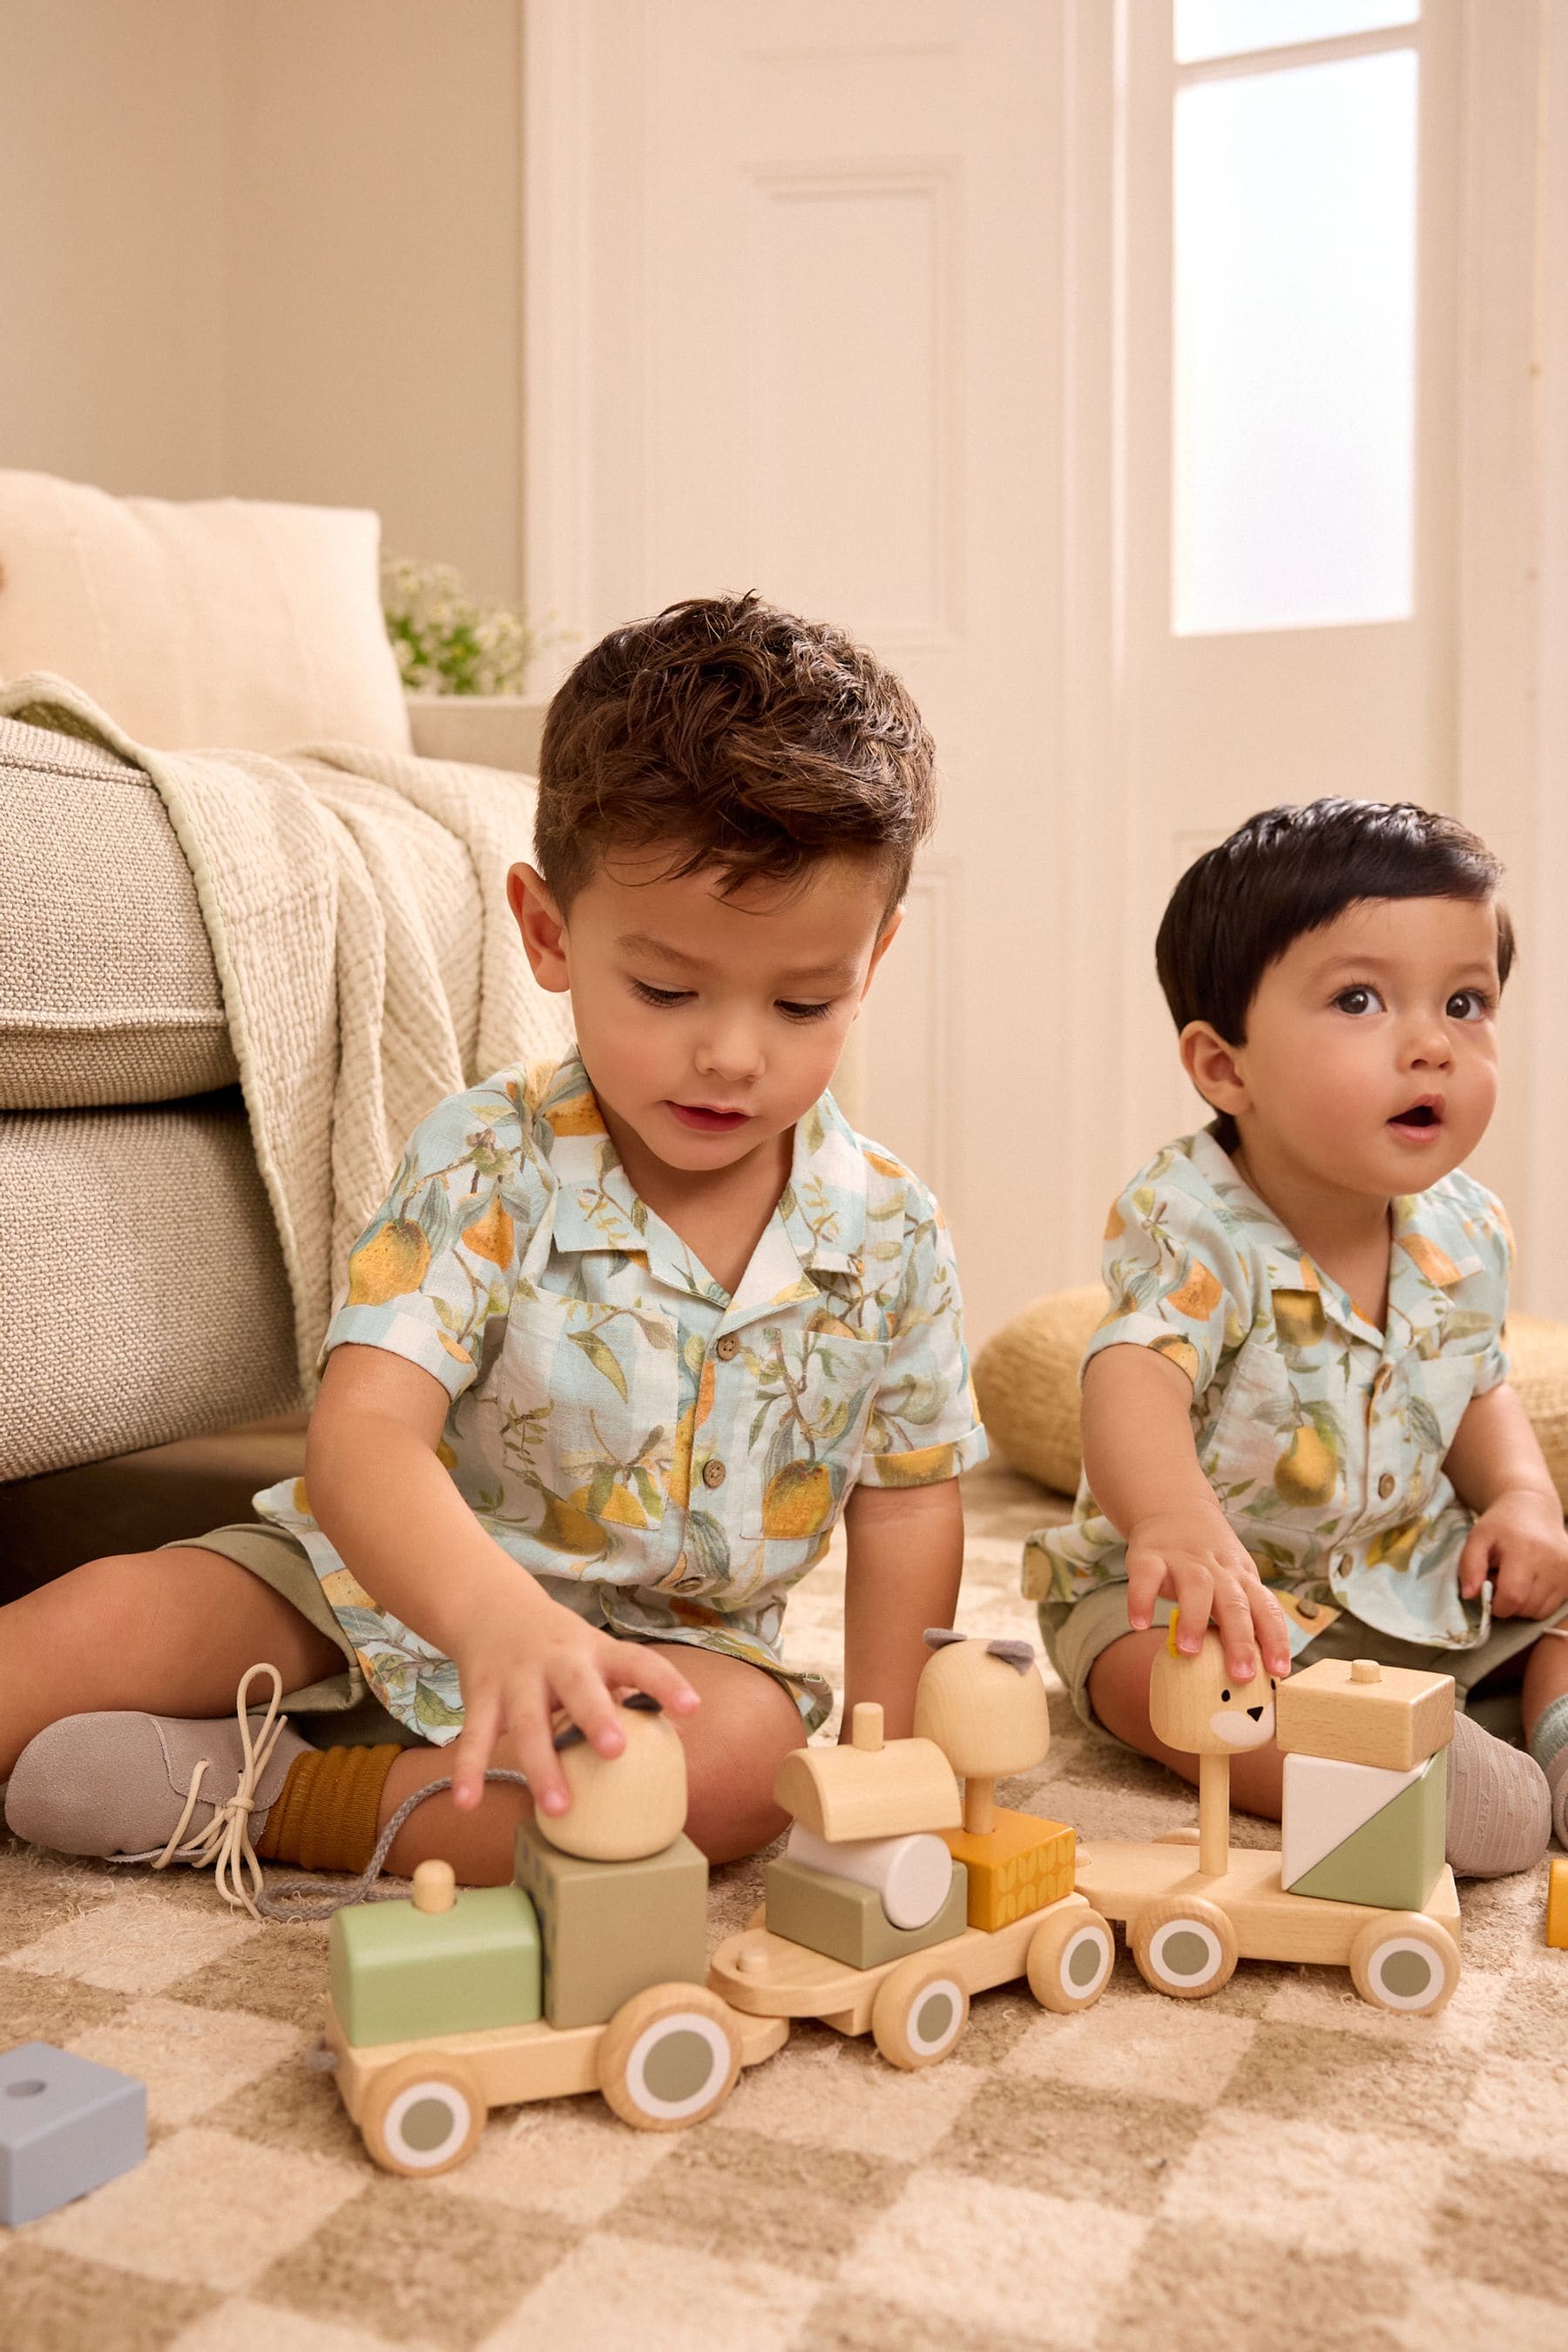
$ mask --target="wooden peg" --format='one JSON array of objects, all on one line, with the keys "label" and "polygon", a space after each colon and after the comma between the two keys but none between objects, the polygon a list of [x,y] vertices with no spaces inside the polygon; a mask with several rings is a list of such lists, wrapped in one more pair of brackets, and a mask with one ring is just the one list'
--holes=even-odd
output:
[{"label": "wooden peg", "polygon": [[412,1882],[412,1902],[415,1909],[426,1914],[437,1914],[450,1911],[455,1905],[455,1871],[450,1863],[440,1859],[430,1859],[416,1864]]},{"label": "wooden peg", "polygon": [[1351,1666],[1351,1682],[1361,1685],[1376,1684],[1382,1680],[1382,1670],[1378,1662],[1369,1659],[1354,1659]]},{"label": "wooden peg", "polygon": [[860,1702],[853,1708],[851,1725],[851,1746],[861,1752],[874,1753],[880,1751],[884,1745],[884,1712],[880,1703]]}]

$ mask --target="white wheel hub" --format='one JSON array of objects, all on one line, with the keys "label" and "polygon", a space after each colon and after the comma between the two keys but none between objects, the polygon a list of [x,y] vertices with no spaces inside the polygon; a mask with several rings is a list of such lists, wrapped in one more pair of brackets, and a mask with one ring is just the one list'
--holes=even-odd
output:
[{"label": "white wheel hub", "polygon": [[922,2058],[931,2058],[942,2053],[957,2039],[965,2017],[965,1997],[962,1988],[952,1979],[938,1979],[922,1985],[910,2004],[905,2027],[910,2049]]},{"label": "white wheel hub", "polygon": [[1087,2001],[1100,1993],[1113,1966],[1114,1948],[1109,1933],[1101,1926],[1089,1925],[1076,1931],[1064,1946],[1058,1963],[1061,1984],[1074,1998]]}]

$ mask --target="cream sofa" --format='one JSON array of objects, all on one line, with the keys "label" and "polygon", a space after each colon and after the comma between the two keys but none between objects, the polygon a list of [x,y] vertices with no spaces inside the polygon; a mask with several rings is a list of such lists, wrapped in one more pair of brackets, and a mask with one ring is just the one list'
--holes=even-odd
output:
[{"label": "cream sofa", "polygon": [[[289,1300],[276,1233],[256,1167],[217,978],[192,877],[157,793],[138,769],[68,736],[0,719],[0,1333],[4,1333],[4,1403],[0,1407],[0,1599],[101,1550],[158,1542],[245,1512],[254,1487],[297,1466],[302,1444]],[[526,772],[535,766],[542,705],[414,698],[408,709],[416,752]]]}]

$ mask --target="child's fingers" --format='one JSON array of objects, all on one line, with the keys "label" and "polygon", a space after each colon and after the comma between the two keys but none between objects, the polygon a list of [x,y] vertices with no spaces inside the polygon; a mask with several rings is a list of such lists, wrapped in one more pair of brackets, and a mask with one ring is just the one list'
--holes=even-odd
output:
[{"label": "child's fingers", "polygon": [[1211,1571],[1199,1564],[1185,1565],[1174,1571],[1176,1605],[1178,1612],[1177,1650],[1184,1654],[1194,1654],[1200,1650],[1214,1602],[1215,1580]]},{"label": "child's fingers", "polygon": [[1147,1630],[1152,1623],[1154,1604],[1165,1589],[1168,1572],[1165,1561],[1157,1552],[1133,1551],[1128,1554],[1128,1616],[1131,1628],[1135,1631]]},{"label": "child's fingers", "polygon": [[643,1643],[621,1642],[616,1643],[611,1676],[616,1685],[646,1692],[669,1713],[689,1714],[702,1704],[699,1693],[666,1654]]},{"label": "child's fingers", "polygon": [[1213,1606],[1214,1618],[1222,1641],[1227,1673],[1238,1683],[1249,1683],[1258,1672],[1258,1654],[1254,1644],[1252,1612],[1247,1598],[1239,1585],[1222,1583],[1215,1592]]},{"label": "child's fingers", "polygon": [[588,1654],[561,1661],[552,1675],[555,1701],[599,1754],[607,1758],[619,1756],[626,1748],[626,1734],[619,1719],[619,1710],[606,1685],[607,1658]]},{"label": "child's fingers", "polygon": [[1252,1581],[1244,1588],[1258,1643],[1268,1671],[1278,1677],[1289,1674],[1291,1659],[1287,1617],[1277,1597],[1259,1582]]},{"label": "child's fingers", "polygon": [[1458,1568],[1459,1591],[1465,1600],[1473,1600],[1479,1595],[1493,1564],[1496,1539],[1493,1532],[1478,1521],[1462,1549]]},{"label": "child's fingers", "polygon": [[484,1773],[493,1752],[502,1718],[500,1694],[482,1690],[466,1700],[463,1729],[452,1749],[450,1763],[454,1805],[460,1811],[471,1810],[479,1803],[484,1789]]},{"label": "child's fingers", "polygon": [[508,1714],[508,1729],[510,1747],[525,1777],[537,1811],[555,1817],[568,1811],[571,1795],[560,1765],[543,1683],[517,1681],[513,1685]]}]

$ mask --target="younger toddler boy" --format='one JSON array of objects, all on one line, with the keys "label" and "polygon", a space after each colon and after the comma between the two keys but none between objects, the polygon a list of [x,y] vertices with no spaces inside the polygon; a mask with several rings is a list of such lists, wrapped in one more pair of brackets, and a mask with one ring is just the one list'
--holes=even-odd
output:
[{"label": "younger toddler boy", "polygon": [[[612,1694],[641,1690],[668,1707],[688,1746],[690,1834],[716,1860],[754,1850],[784,1826],[770,1793],[780,1762],[829,1712],[826,1685],[784,1667],[778,1644],[786,1595],[847,1521],[846,1699],[879,1699],[893,1736],[909,1731],[925,1624],[951,1622],[963,1556],[957,1473],[985,1452],[972,1404],[951,1243],[931,1198],[912,1175],[851,1130],[826,1089],[877,965],[893,938],[915,848],[933,821],[932,743],[903,687],[847,636],[746,599],[696,600],[612,634],[580,662],[552,704],[542,751],[535,865],[511,869],[510,901],[540,984],[572,994],[577,1048],[555,1067],[505,1070],[435,1109],[412,1136],[384,1206],[353,1252],[309,1433],[306,1476],[258,1496],[261,1519],[148,1554],[98,1559],[0,1612],[0,1774],[16,1833],[74,1853],[192,1858],[217,1808],[247,1804],[258,1852],[310,1866],[360,1869],[402,1798],[449,1768],[455,1787],[412,1814],[391,1850],[395,1871],[441,1853],[469,1884],[508,1879],[514,1828],[531,1796],[482,1778],[491,1761],[521,1769],[544,1812],[566,1809],[552,1722],[563,1710],[606,1756],[624,1747]],[[252,1789],[232,1707],[240,1675],[268,1661],[319,1748],[289,1730]]]},{"label": "younger toddler boy", "polygon": [[[1079,1714],[1192,1779],[1196,1760],[1164,1748],[1149,1724],[1150,1664],[1174,1603],[1180,1649],[1194,1651],[1212,1616],[1235,1676],[1349,1654],[1452,1673],[1462,1706],[1514,1686],[1531,1753],[1521,1753],[1461,1715],[1450,1758],[1448,1849],[1455,1870],[1485,1875],[1531,1865],[1555,1830],[1568,1843],[1568,1642],[1539,1637],[1568,1611],[1568,1538],[1546,1463],[1508,1379],[1502,1336],[1512,1245],[1500,1204],[1459,1166],[1486,1132],[1497,1089],[1496,1007],[1514,951],[1495,859],[1456,821],[1405,805],[1330,799],[1258,814],[1187,870],[1166,909],[1155,956],[1189,1077],[1217,1115],[1207,1129],[1165,1147],[1112,1207],[1103,1262],[1111,1302],[1085,1360],[1082,1480],[1072,1522],[1030,1538],[1024,1578]],[[1233,1759],[1235,1795],[1250,1811],[1279,1816],[1281,1759],[1273,1747]]]}]

